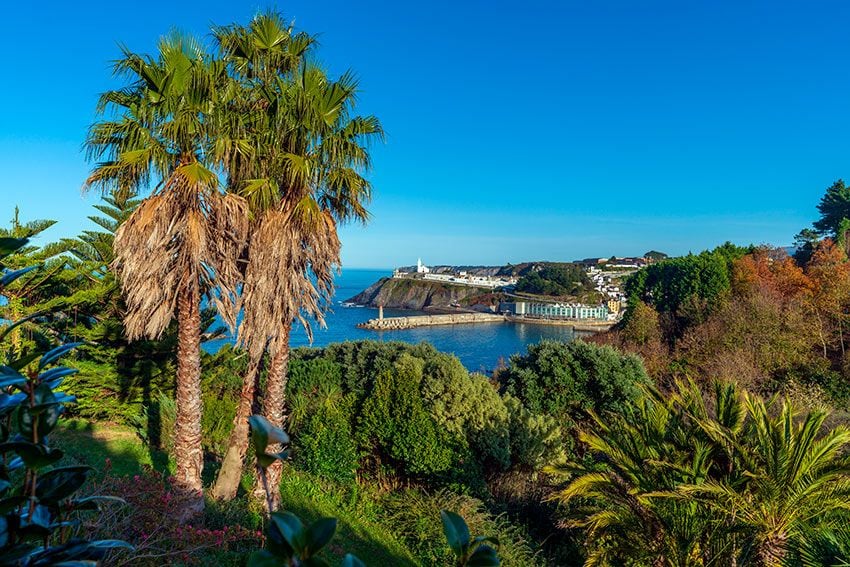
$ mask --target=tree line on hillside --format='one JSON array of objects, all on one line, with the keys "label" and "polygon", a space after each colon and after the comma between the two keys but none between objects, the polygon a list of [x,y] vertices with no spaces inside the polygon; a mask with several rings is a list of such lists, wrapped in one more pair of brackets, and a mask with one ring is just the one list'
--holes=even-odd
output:
[{"label": "tree line on hillside", "polygon": [[780,390],[805,400],[817,399],[841,409],[850,391],[846,384],[850,373],[846,332],[850,307],[850,264],[847,256],[846,215],[850,215],[844,184],[839,181],[828,188],[818,207],[821,216],[811,228],[800,233],[810,235],[790,257],[784,250],[753,246],[738,247],[728,243],[712,251],[661,261],[640,271],[625,283],[630,304],[620,328],[598,340],[640,352],[655,378],[670,382],[678,378],[734,380],[766,395]]},{"label": "tree line on hillside", "polygon": [[537,270],[533,270],[520,278],[515,287],[516,291],[538,295],[557,296],[576,296],[593,290],[593,284],[582,266],[568,263],[549,263]]}]

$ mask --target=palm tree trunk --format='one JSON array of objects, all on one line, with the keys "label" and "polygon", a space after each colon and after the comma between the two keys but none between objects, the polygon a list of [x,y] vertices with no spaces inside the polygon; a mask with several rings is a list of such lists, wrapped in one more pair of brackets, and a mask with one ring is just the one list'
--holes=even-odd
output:
[{"label": "palm tree trunk", "polygon": [[[283,331],[278,350],[270,356],[269,364],[265,387],[262,412],[264,417],[275,427],[283,427],[285,398],[286,388],[288,379],[289,339],[291,324]],[[269,512],[277,510],[280,504],[280,495],[279,486],[282,473],[282,462],[276,461],[265,470],[266,479],[265,483],[270,493],[267,500],[263,481],[258,481],[255,485],[255,497],[265,503],[266,508],[271,505]],[[282,449],[278,446],[269,446],[269,452],[276,452]],[[260,479],[259,473],[256,478]]]},{"label": "palm tree trunk", "polygon": [[211,490],[212,497],[218,500],[228,501],[233,499],[237,493],[249,442],[249,426],[248,419],[254,412],[258,382],[262,367],[261,360],[251,360],[245,375],[233,427],[228,440],[227,450],[215,483]]},{"label": "palm tree trunk", "polygon": [[781,567],[786,556],[787,552],[787,535],[780,533],[776,533],[770,535],[759,543],[757,551],[757,561],[759,567]]},{"label": "palm tree trunk", "polygon": [[178,318],[177,372],[176,391],[176,417],[174,443],[175,463],[175,480],[178,488],[186,499],[186,504],[181,514],[181,519],[185,521],[203,511],[204,505],[201,475],[203,466],[203,458],[201,425],[202,407],[200,375],[200,334],[201,328],[198,283],[190,278],[189,282],[177,298]]}]

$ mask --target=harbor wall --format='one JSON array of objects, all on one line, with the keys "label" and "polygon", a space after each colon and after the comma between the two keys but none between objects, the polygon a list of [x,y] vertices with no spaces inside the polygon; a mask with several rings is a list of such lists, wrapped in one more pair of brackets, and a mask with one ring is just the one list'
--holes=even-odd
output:
[{"label": "harbor wall", "polygon": [[372,319],[357,326],[361,328],[375,330],[390,330],[407,329],[416,327],[446,325],[479,323],[486,322],[499,322],[507,320],[503,315],[480,313],[460,313],[456,314],[446,314]]},{"label": "harbor wall", "polygon": [[574,331],[587,332],[600,332],[608,330],[614,324],[610,322],[595,321],[587,320],[547,319],[506,316],[499,314],[475,313],[457,313],[455,314],[421,315],[413,316],[372,319],[356,326],[360,328],[374,330],[398,330],[429,326],[482,323],[499,322],[508,322],[549,325],[566,326],[572,327]]}]

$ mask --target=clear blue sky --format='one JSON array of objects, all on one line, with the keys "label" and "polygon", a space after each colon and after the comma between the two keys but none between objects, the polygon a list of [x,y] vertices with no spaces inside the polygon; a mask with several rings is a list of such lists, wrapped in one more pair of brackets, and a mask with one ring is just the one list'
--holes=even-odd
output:
[{"label": "clear blue sky", "polygon": [[677,254],[704,249],[723,242],[788,244],[799,229],[811,223],[820,194],[835,178],[850,177],[850,43],[847,39],[848,2],[658,1],[443,2],[297,1],[276,4],[226,1],[152,1],[141,3],[14,2],[4,7],[0,30],[4,60],[0,107],[0,180],[7,218],[16,203],[24,216],[59,219],[50,236],[72,235],[84,227],[95,197],[82,197],[79,190],[88,168],[80,149],[98,93],[113,85],[108,62],[118,56],[116,41],[145,52],[172,26],[205,36],[210,23],[246,22],[259,9],[277,5],[304,30],[320,34],[322,60],[337,72],[352,67],[362,80],[361,111],[379,115],[388,133],[387,143],[375,149],[373,220],[366,229],[354,226],[343,229],[344,263],[350,267],[383,267],[414,263],[419,255],[427,263],[500,263],[536,259],[566,260],[587,256],[632,255],[655,249]]}]

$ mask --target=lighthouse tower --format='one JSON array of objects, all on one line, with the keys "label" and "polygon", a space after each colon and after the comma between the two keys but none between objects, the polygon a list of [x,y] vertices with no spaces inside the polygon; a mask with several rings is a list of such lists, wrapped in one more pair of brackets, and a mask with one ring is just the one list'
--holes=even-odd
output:
[{"label": "lighthouse tower", "polygon": [[429,268],[422,263],[421,258],[419,258],[417,262],[417,273],[424,274],[426,274],[430,272]]}]

